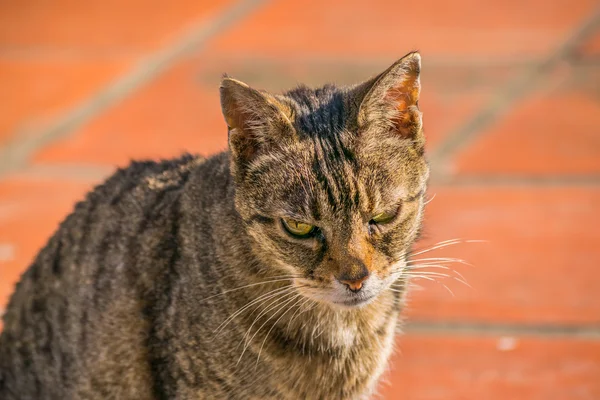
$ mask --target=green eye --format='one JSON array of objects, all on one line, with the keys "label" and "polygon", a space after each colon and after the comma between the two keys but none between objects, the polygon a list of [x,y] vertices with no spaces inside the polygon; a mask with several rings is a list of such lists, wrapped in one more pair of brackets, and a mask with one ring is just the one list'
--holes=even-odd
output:
[{"label": "green eye", "polygon": [[390,222],[395,218],[396,214],[397,213],[389,212],[382,212],[372,217],[371,221],[369,222],[379,224],[385,224]]},{"label": "green eye", "polygon": [[304,238],[309,236],[315,231],[315,226],[293,219],[283,218],[282,221],[284,228],[292,235],[300,238]]}]

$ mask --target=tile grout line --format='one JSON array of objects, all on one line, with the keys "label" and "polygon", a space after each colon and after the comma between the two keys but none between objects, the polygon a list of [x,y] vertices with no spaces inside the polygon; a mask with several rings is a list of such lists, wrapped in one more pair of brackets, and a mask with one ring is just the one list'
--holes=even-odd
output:
[{"label": "tile grout line", "polygon": [[592,34],[600,25],[600,6],[592,12],[592,16],[580,24],[570,36],[554,51],[545,58],[512,80],[479,110],[473,118],[469,120],[453,132],[431,153],[430,158],[434,174],[442,178],[447,176],[446,168],[451,157],[464,148],[475,138],[480,135],[482,130],[494,122],[510,109],[510,105],[516,100],[522,97],[535,88],[539,80],[543,78],[551,68],[561,61],[571,56],[573,51],[578,44]]},{"label": "tile grout line", "polygon": [[589,325],[575,324],[571,325],[561,324],[532,324],[488,323],[453,322],[435,321],[409,321],[402,326],[401,330],[404,334],[445,336],[449,335],[456,336],[512,336],[519,337],[550,338],[600,340],[600,324]]},{"label": "tile grout line", "polygon": [[474,175],[461,175],[448,178],[437,179],[435,176],[430,181],[430,185],[453,187],[499,187],[503,186],[532,188],[533,187],[578,187],[582,186],[587,187],[600,187],[600,175],[596,174],[580,174],[564,175],[554,174],[546,176],[524,175],[506,175],[485,173]]},{"label": "tile grout line", "polygon": [[266,0],[243,0],[232,5],[209,19],[200,19],[202,23],[194,28],[177,41],[141,59],[131,70],[110,83],[98,93],[86,99],[80,104],[68,111],[49,127],[35,133],[23,135],[16,135],[14,139],[0,149],[0,177],[10,172],[16,171],[26,166],[30,158],[36,151],[49,144],[72,133],[79,127],[112,105],[123,99],[135,90],[153,79],[179,59],[197,49],[208,40],[218,34],[249,13],[260,6]]}]

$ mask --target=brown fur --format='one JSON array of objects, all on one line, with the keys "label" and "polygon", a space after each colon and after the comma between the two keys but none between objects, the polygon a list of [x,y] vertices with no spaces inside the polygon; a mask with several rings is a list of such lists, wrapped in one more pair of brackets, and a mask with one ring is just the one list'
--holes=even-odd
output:
[{"label": "brown fur", "polygon": [[[391,352],[398,315],[402,307],[406,254],[418,236],[424,206],[423,198],[428,174],[418,101],[420,57],[412,52],[375,78],[354,87],[325,86],[314,90],[301,87],[279,96],[257,91],[238,81],[225,77],[221,89],[223,112],[229,128],[230,151],[205,159],[187,156],[172,161],[134,163],[91,192],[66,219],[23,276],[8,306],[0,339],[0,399],[121,399],[201,399],[357,399],[372,396]],[[286,232],[280,218],[292,218],[317,226],[308,238],[298,238]],[[390,223],[376,224],[370,218],[384,211],[398,214]],[[343,282],[360,280],[362,286],[350,286]]]}]

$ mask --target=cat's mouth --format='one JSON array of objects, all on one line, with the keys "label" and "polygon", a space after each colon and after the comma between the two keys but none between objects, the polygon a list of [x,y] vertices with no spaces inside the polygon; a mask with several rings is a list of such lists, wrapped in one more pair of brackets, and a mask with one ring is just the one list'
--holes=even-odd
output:
[{"label": "cat's mouth", "polygon": [[376,298],[376,295],[367,295],[369,296],[361,295],[354,295],[347,299],[340,301],[334,301],[335,304],[340,305],[346,307],[361,307],[369,303]]},{"label": "cat's mouth", "polygon": [[378,295],[381,292],[375,288],[367,287],[362,290],[358,292],[353,292],[349,290],[344,290],[344,292],[341,296],[338,291],[338,294],[333,300],[333,303],[339,306],[346,308],[359,308],[364,306],[368,304],[374,300]]},{"label": "cat's mouth", "polygon": [[298,290],[307,297],[322,303],[326,303],[338,308],[349,309],[354,309],[363,307],[372,302],[389,286],[387,278],[383,281],[373,275],[359,291],[352,291],[346,285],[334,280],[327,287],[318,286],[313,283],[297,281]]}]

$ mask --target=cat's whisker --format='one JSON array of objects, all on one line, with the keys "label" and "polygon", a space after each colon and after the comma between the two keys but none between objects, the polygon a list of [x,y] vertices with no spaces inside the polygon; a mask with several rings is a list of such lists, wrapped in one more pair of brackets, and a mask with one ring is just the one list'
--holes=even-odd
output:
[{"label": "cat's whisker", "polygon": [[[313,343],[321,336],[322,332],[322,330],[320,330],[321,322],[320,320],[315,326],[313,329],[312,335],[311,338],[311,343]],[[315,333],[316,331],[316,335]]]},{"label": "cat's whisker", "polygon": [[299,312],[306,304],[307,303],[312,300],[310,298],[306,298],[305,301],[300,304],[297,309],[292,315],[288,324],[287,328],[290,329],[292,323],[296,317],[301,315],[302,313],[306,311],[306,310]]},{"label": "cat's whisker", "polygon": [[410,252],[407,256],[411,257],[429,252],[438,249],[466,242],[462,239],[451,239],[439,242],[435,244],[428,248],[422,249],[415,252]]},{"label": "cat's whisker", "polygon": [[433,278],[428,276],[420,275],[412,275],[410,276],[406,276],[413,279],[423,279],[435,282],[437,281]]},{"label": "cat's whisker", "polygon": [[455,271],[451,267],[443,265],[429,264],[422,264],[418,265],[414,265],[408,266],[404,269],[395,272],[401,274],[405,271],[416,270],[433,268],[431,269],[440,269],[450,271]]},{"label": "cat's whisker", "polygon": [[459,277],[466,282],[466,278],[459,272],[455,269],[447,265],[439,265],[442,264],[447,264],[458,263],[470,266],[474,266],[470,264],[463,260],[454,258],[436,257],[426,258],[416,259],[412,260],[405,265],[400,268],[392,270],[392,274],[400,276],[407,271],[413,270],[434,269],[441,269],[446,270],[453,273]]},{"label": "cat's whisker", "polygon": [[227,326],[234,320],[236,316],[241,315],[245,311],[249,310],[253,306],[257,307],[261,304],[273,298],[290,292],[289,290],[287,291],[283,291],[271,294],[269,296],[258,299],[242,307],[232,315],[230,316],[224,321],[220,324],[218,328],[214,331],[214,335],[213,339],[217,339]]},{"label": "cat's whisker", "polygon": [[[256,322],[264,315],[273,308],[277,306],[273,304],[275,304],[286,298],[296,293],[292,291],[282,295],[278,299],[277,297],[270,303],[264,307],[261,311],[254,319],[252,323],[243,337],[241,342],[247,343],[247,339],[249,336]],[[239,348],[239,343],[238,346]]]},{"label": "cat's whisker", "polygon": [[394,269],[391,272],[391,274],[400,276],[407,271],[424,269],[428,268],[437,269],[441,269],[449,271],[454,271],[456,270],[447,265],[431,264],[424,263],[422,264],[407,265],[400,268]]},{"label": "cat's whisker", "polygon": [[419,272],[419,274],[417,275],[407,274],[406,276],[410,278],[411,277],[419,277],[428,276],[432,277],[449,278],[461,283],[470,288],[472,287],[464,280],[458,277],[445,274],[441,274],[433,272]]},{"label": "cat's whisker", "polygon": [[434,282],[444,287],[453,297],[455,296],[454,294],[447,285],[430,276],[418,275],[411,275],[410,278],[415,279],[422,279]]},{"label": "cat's whisker", "polygon": [[428,204],[434,200],[436,196],[436,193],[434,193],[428,200],[424,202],[424,206]]},{"label": "cat's whisker", "polygon": [[[270,333],[281,319],[296,305],[301,301],[303,300],[300,294],[299,294],[291,300],[297,299],[299,297],[301,298],[297,300],[297,301],[285,310],[277,320],[273,323],[271,328],[267,332],[259,350],[257,357],[256,364],[255,368],[257,368],[262,350],[265,344]],[[281,310],[286,305],[290,302],[288,302],[281,307]]]},{"label": "cat's whisker", "polygon": [[431,271],[418,271],[415,273],[411,273],[411,271],[407,271],[405,274],[406,277],[419,276],[434,276],[446,278],[451,277],[450,275],[442,273]]},{"label": "cat's whisker", "polygon": [[451,238],[453,239],[449,239],[443,240],[433,244],[434,246],[437,245],[444,244],[452,242],[460,242],[464,240],[461,238]]},{"label": "cat's whisker", "polygon": [[216,335],[221,331],[238,315],[253,305],[267,300],[273,297],[283,293],[288,292],[294,289],[293,286],[289,285],[282,288],[275,289],[266,293],[251,301],[247,304],[243,306],[224,321],[219,325],[213,333]]},{"label": "cat's whisker", "polygon": [[[252,323],[245,333],[241,340],[236,349],[243,343],[243,349],[239,358],[237,363],[239,363],[243,355],[250,344],[250,342],[253,337],[249,339],[251,333],[254,326],[260,319],[264,315],[276,307],[288,298],[297,294],[294,290],[283,294],[279,297],[277,297],[271,302],[265,306],[261,311],[254,319]],[[255,334],[259,331],[257,330]]]},{"label": "cat's whisker", "polygon": [[426,289],[423,286],[412,283],[411,283],[407,285],[407,290],[411,290],[422,291]]},{"label": "cat's whisker", "polygon": [[[454,269],[447,266],[440,265],[434,264],[421,264],[423,265],[418,265],[409,267],[407,270],[409,271],[416,270],[420,270],[417,272],[434,272],[432,271],[425,271],[430,268],[435,269],[443,269],[449,271],[449,273],[452,273],[456,275],[461,279],[463,280],[465,284],[470,287],[471,286],[466,283],[467,280],[462,274]],[[419,271],[421,270],[426,270],[424,271]]]},{"label": "cat's whisker", "polygon": [[246,350],[250,345],[252,341],[260,331],[271,319],[275,317],[280,310],[292,301],[296,299],[300,294],[296,293],[296,295],[288,299],[284,299],[289,295],[284,296],[273,306],[268,309],[270,310],[278,306],[279,306],[278,310],[265,321],[246,342],[243,349],[241,354],[237,362],[238,365],[246,351]]},{"label": "cat's whisker", "polygon": [[453,245],[464,243],[490,243],[486,240],[470,239],[463,239],[457,238],[455,239],[451,239],[439,242],[435,244],[430,248],[422,249],[416,252],[408,254],[411,257],[421,254],[425,253],[441,248]]},{"label": "cat's whisker", "polygon": [[417,255],[428,252],[433,250],[452,245],[463,243],[485,243],[489,242],[486,240],[466,239],[456,238],[454,239],[450,239],[438,242],[434,244],[429,248],[422,249],[415,252],[410,252],[409,256],[411,257]]},{"label": "cat's whisker", "polygon": [[448,286],[441,282],[436,281],[436,283],[440,284],[441,285],[454,297],[455,297],[454,293],[453,292]]},{"label": "cat's whisker", "polygon": [[[411,266],[406,269],[403,273],[407,276],[415,275],[415,272],[419,274],[425,275],[445,277],[457,280],[459,282],[471,288],[466,279],[462,274],[454,269],[447,266],[440,265],[434,264],[418,264],[420,265]],[[448,271],[448,274],[436,271],[426,271],[431,268],[432,269],[442,269]]]},{"label": "cat's whisker", "polygon": [[271,283],[289,281],[293,279],[297,279],[299,277],[293,276],[288,277],[290,278],[274,279],[266,281],[258,282],[242,286],[227,290],[218,294],[213,295],[199,300],[200,303],[207,300],[220,296],[236,291],[255,286]]},{"label": "cat's whisker", "polygon": [[464,260],[456,258],[440,257],[430,257],[432,258],[427,258],[413,259],[409,260],[406,264],[411,265],[417,262],[420,262],[427,261],[425,262],[434,261],[442,263],[456,263],[465,265],[469,266],[473,266],[473,265]]}]

